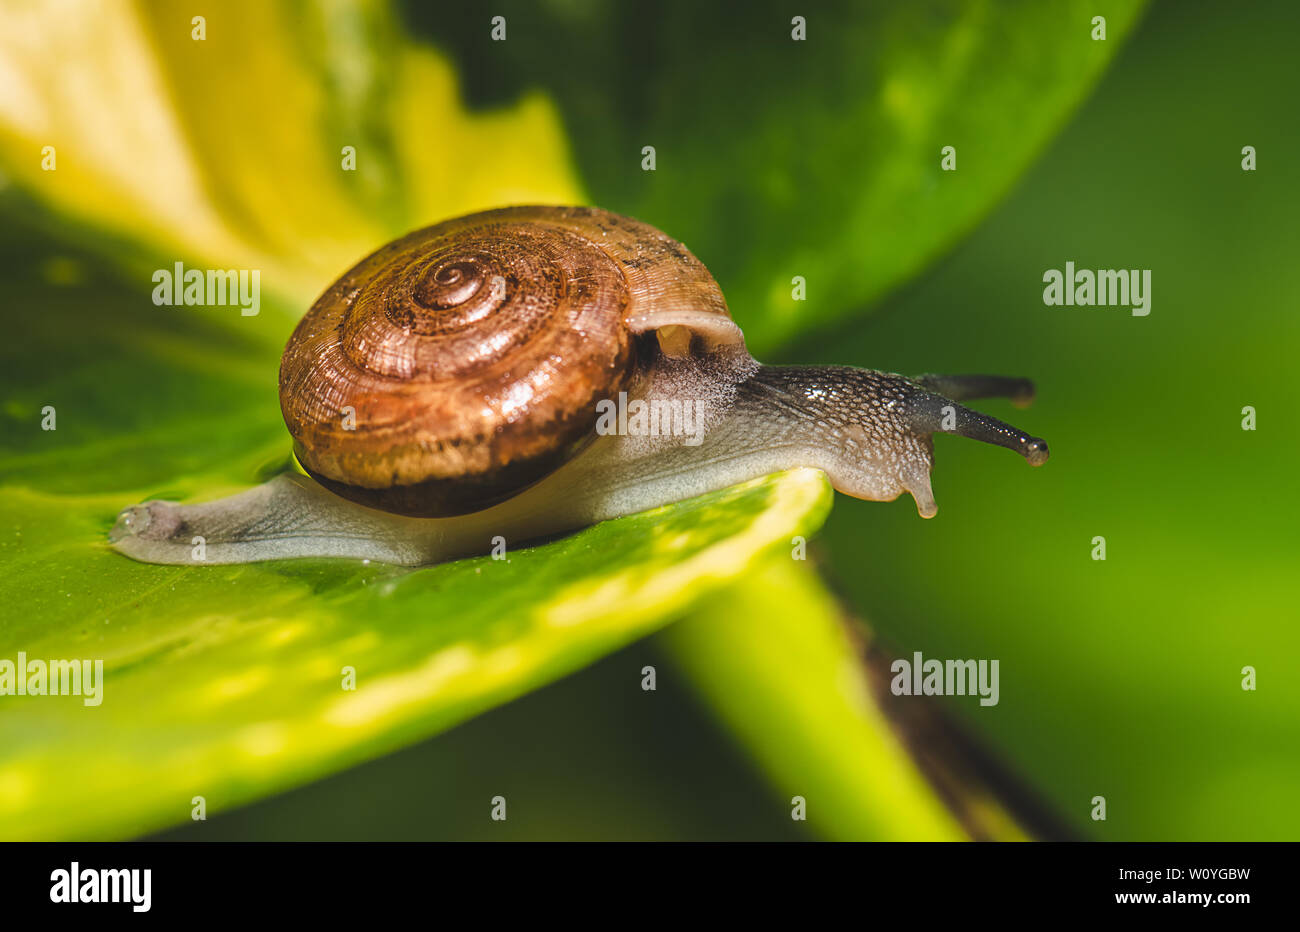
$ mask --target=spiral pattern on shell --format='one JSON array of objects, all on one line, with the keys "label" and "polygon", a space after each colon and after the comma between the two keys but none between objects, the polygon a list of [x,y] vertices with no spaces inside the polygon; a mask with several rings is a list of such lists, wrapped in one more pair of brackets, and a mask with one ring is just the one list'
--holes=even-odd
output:
[{"label": "spiral pattern on shell", "polygon": [[598,401],[622,391],[632,376],[633,340],[624,322],[630,290],[617,262],[589,239],[539,218],[502,211],[463,218],[416,232],[383,247],[348,272],[316,302],[291,337],[282,360],[280,379],[282,410],[302,465],[327,486],[364,503],[407,514],[446,515],[484,508],[552,471],[591,436]]}]

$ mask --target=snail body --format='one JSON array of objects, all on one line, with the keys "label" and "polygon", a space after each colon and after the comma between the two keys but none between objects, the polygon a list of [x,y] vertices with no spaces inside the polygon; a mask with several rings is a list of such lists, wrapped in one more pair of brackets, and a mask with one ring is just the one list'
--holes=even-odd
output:
[{"label": "snail body", "polygon": [[304,474],[286,474],[230,498],[196,506],[152,501],[123,510],[110,537],[119,552],[149,563],[192,563],[194,536],[204,537],[205,563],[230,563],[307,556],[341,556],[419,565],[487,551],[496,536],[515,543],[546,537],[799,466],[824,470],[837,490],[859,498],[886,501],[908,491],[925,518],[937,512],[930,484],[933,432],[950,432],[1011,448],[1037,466],[1048,458],[1045,442],[959,404],[964,399],[1002,395],[1027,402],[1034,391],[1027,380],[985,376],[904,376],[846,367],[763,367],[750,356],[719,288],[702,263],[677,241],[638,221],[592,208],[516,207],[470,215],[414,232],[379,249],[341,277],[314,304],[288,341],[280,369],[281,408]]}]

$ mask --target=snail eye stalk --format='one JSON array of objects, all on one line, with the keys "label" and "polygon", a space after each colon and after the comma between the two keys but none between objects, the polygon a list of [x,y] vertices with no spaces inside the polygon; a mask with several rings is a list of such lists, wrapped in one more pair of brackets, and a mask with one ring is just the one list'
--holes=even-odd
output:
[{"label": "snail eye stalk", "polygon": [[1029,379],[986,375],[947,376],[928,374],[910,380],[924,390],[915,394],[910,401],[910,426],[919,433],[947,433],[1003,447],[1021,454],[1031,466],[1042,466],[1050,456],[1047,442],[1000,420],[963,406],[957,401],[978,398],[1005,397],[1025,406],[1034,398],[1034,385]]},{"label": "snail eye stalk", "polygon": [[977,374],[973,375],[955,375],[923,374],[911,380],[929,391],[956,401],[961,401],[990,398],[1007,398],[1018,407],[1027,407],[1035,397],[1035,386],[1031,380],[1024,378]]}]

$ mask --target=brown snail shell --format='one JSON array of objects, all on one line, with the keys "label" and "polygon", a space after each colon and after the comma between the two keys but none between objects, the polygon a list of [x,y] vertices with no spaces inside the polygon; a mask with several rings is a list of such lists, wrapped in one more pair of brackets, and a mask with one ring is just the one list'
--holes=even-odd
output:
[{"label": "brown snail shell", "polygon": [[462,217],[411,233],[366,257],[325,291],[296,328],[282,357],[279,382],[282,412],[302,467],[332,491],[367,505],[406,515],[445,516],[479,510],[516,493],[557,468],[592,438],[597,402],[627,389],[635,371],[635,334],[678,325],[716,344],[742,341],[720,290],[703,264],[679,243],[647,225],[597,209],[538,206],[500,209]]}]

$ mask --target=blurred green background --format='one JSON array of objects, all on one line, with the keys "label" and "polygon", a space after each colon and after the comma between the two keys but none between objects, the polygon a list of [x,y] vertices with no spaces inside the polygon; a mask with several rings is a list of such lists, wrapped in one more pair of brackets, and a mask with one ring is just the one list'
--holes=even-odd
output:
[{"label": "blurred green background", "polygon": [[[539,199],[579,184],[591,202],[650,221],[686,242],[717,276],[756,353],[766,362],[843,363],[908,373],[990,371],[1034,377],[1039,400],[1026,412],[995,401],[982,407],[1050,440],[1053,461],[1034,471],[1002,451],[936,438],[937,519],[920,521],[910,498],[883,505],[838,497],[813,556],[846,610],[899,656],[999,658],[1002,701],[991,709],[958,699],[938,700],[954,727],[1011,775],[1007,805],[1043,809],[1058,836],[1104,839],[1294,839],[1300,835],[1300,638],[1295,629],[1300,558],[1294,478],[1297,444],[1288,422],[1300,336],[1299,150],[1300,14],[1292,3],[1163,3],[1136,17],[1132,4],[888,3],[857,19],[837,4],[809,15],[809,47],[766,39],[790,14],[764,3],[740,14],[674,3],[653,17],[609,4],[498,4],[512,31],[501,49],[484,54],[482,6],[414,7],[376,27],[428,41],[455,65],[470,113],[500,114],[524,101],[516,122],[562,126],[576,183],[542,157],[522,173]],[[701,626],[730,621],[725,597],[692,606],[681,623],[427,741],[160,837],[172,838],[720,838],[899,837],[790,823],[788,775],[815,759],[785,731],[739,726],[698,664]],[[129,321],[141,263],[141,239],[33,202],[19,177],[4,199],[6,266],[17,280],[49,255],[85,249],[92,276]],[[1152,269],[1151,316],[1137,319],[1121,308],[1044,307],[1042,274],[1070,260],[1079,267]],[[420,223],[404,200],[420,162],[413,156],[353,180],[356,203],[374,203],[383,228]],[[277,411],[262,404],[262,419],[230,421],[245,469],[275,456]],[[249,335],[213,337],[227,373],[283,337],[273,308]],[[397,94],[384,80],[320,54],[324,80],[359,88],[354,116]],[[308,244],[286,268],[321,287],[351,244]],[[21,477],[32,488],[96,492],[92,456],[73,474]],[[228,165],[225,192],[250,211],[267,195]],[[210,411],[230,389],[199,381],[190,397],[160,403]],[[436,162],[443,117],[412,129],[411,149]],[[163,487],[164,479],[127,468],[114,487]],[[508,823],[489,822],[486,801],[500,792],[512,801]],[[1092,5],[1109,15],[1107,44],[1088,39]],[[7,377],[17,386],[36,366],[19,345]],[[86,379],[89,350],[68,349],[70,380]],[[642,143],[656,144],[660,168],[651,176],[637,166]],[[789,302],[789,277],[808,277],[806,307]],[[958,171],[938,172],[939,146],[957,146]],[[656,694],[638,688],[644,664],[660,670]],[[1258,150],[1258,171],[1240,170],[1243,145]],[[1259,430],[1241,430],[1242,406],[1258,409]],[[1241,690],[1242,666],[1258,669],[1258,691]],[[1089,819],[1094,795],[1107,797],[1107,821]],[[1093,536],[1106,537],[1107,560],[1091,560]],[[212,122],[213,113],[179,107],[191,123]],[[186,331],[163,349],[178,352],[198,338]],[[775,668],[745,667],[754,680],[773,680]],[[384,136],[358,116],[354,132]],[[283,286],[290,317],[298,286]]]}]

